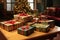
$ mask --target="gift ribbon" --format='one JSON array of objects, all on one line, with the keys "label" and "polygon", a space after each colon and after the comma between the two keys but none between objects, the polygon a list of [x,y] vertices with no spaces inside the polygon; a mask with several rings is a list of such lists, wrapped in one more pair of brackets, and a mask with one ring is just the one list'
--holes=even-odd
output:
[{"label": "gift ribbon", "polygon": [[20,13],[22,14],[19,14],[19,16],[28,16],[28,15],[24,13]]},{"label": "gift ribbon", "polygon": [[23,30],[29,29],[29,26],[23,26],[22,29]]},{"label": "gift ribbon", "polygon": [[16,22],[14,21],[6,21],[5,25],[6,24],[14,24]]}]

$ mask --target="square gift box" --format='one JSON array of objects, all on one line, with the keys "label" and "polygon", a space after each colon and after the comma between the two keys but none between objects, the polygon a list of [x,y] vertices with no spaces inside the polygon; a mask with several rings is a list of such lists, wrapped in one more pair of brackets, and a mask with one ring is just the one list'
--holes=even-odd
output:
[{"label": "square gift box", "polygon": [[27,36],[33,33],[34,31],[34,27],[27,26],[23,26],[17,29],[19,35],[20,34]]}]

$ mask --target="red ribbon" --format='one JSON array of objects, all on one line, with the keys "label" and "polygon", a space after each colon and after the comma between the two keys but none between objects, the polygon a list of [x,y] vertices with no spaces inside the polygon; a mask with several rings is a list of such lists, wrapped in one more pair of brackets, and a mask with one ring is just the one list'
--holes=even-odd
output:
[{"label": "red ribbon", "polygon": [[12,21],[8,21],[4,24],[14,24],[16,22],[14,21],[10,20]]},{"label": "red ribbon", "polygon": [[23,26],[22,29],[23,30],[29,29],[29,26]]},{"label": "red ribbon", "polygon": [[21,13],[21,14],[18,15],[20,16],[29,16],[25,13]]}]

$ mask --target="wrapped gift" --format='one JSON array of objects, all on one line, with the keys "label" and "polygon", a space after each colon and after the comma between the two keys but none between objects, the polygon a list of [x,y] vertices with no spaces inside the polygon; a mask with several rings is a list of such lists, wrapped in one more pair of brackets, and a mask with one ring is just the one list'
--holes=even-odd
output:
[{"label": "wrapped gift", "polygon": [[43,32],[48,32],[50,29],[49,25],[47,24],[36,23],[31,26],[37,28],[34,30],[38,31]]},{"label": "wrapped gift", "polygon": [[11,20],[7,21],[1,22],[1,26],[4,27],[2,28],[8,31],[11,31],[16,29],[22,25],[22,22],[17,22],[14,20]]},{"label": "wrapped gift", "polygon": [[6,23],[4,22],[0,22],[0,27],[4,29],[5,29],[4,24]]},{"label": "wrapped gift", "polygon": [[50,28],[56,27],[55,26],[54,20],[39,20],[38,22],[46,24],[47,22],[50,26]]},{"label": "wrapped gift", "polygon": [[33,33],[34,31],[34,27],[27,26],[23,26],[17,29],[18,30],[18,34],[21,34],[27,36]]},{"label": "wrapped gift", "polygon": [[19,21],[24,21],[25,22],[30,21],[34,18],[30,15],[26,14],[21,13],[23,14],[20,14],[14,15],[14,19],[18,20]]}]

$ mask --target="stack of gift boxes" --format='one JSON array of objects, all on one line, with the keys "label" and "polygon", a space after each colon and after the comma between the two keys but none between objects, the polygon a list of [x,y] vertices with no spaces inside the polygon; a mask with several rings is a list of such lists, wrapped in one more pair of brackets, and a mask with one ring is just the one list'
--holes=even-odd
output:
[{"label": "stack of gift boxes", "polygon": [[34,18],[32,16],[24,13],[22,13],[20,14],[14,15],[14,19],[13,20],[3,21],[5,22],[0,22],[1,28],[2,28],[8,31],[11,31],[20,27],[21,26],[22,26],[27,22],[32,20]]},{"label": "stack of gift boxes", "polygon": [[[4,21],[5,22],[0,22],[1,28],[2,28],[8,31],[12,31],[16,29],[17,29],[18,34],[21,34],[26,36],[31,34],[35,31],[34,30],[42,32],[48,32],[53,25],[52,24],[53,20],[51,20],[47,22],[46,20],[42,21],[38,18],[34,18],[30,15],[23,13],[15,15],[14,16],[14,20]],[[51,27],[51,25],[52,25],[52,26]]]}]

